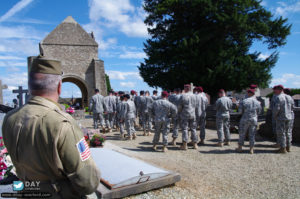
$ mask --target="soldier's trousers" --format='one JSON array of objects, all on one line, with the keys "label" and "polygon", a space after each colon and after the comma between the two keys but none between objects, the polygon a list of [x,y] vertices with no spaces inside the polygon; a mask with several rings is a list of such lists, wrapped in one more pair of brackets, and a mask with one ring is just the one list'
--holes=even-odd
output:
[{"label": "soldier's trousers", "polygon": [[190,127],[191,133],[191,138],[192,142],[197,143],[198,143],[198,138],[196,130],[196,120],[195,118],[193,119],[181,119],[182,135],[182,141],[184,142],[188,142],[188,138],[189,136],[188,131]]},{"label": "soldier's trousers", "polygon": [[230,124],[230,118],[228,117],[217,117],[216,120],[217,129],[218,139],[219,142],[224,142],[224,133],[225,135],[225,141],[228,142],[229,142],[231,138],[230,137],[230,128],[229,130]]},{"label": "soldier's trousers", "polygon": [[150,126],[152,126],[151,121],[151,117],[150,113],[143,113],[143,117],[142,115],[143,121],[142,119],[143,129],[144,131],[148,131],[150,132],[152,127]]},{"label": "soldier's trousers", "polygon": [[290,130],[292,125],[293,125],[293,120],[276,120],[276,130],[278,141],[279,144],[281,148],[289,147],[291,146],[292,138],[292,131]]},{"label": "soldier's trousers", "polygon": [[114,113],[108,113],[106,114],[105,115],[105,119],[106,127],[110,129],[112,129],[113,128],[115,115]]},{"label": "soldier's trousers", "polygon": [[120,129],[120,133],[122,136],[125,132],[123,131],[125,131],[124,126],[125,125],[124,122],[118,122],[118,125]]},{"label": "soldier's trousers", "polygon": [[180,122],[179,118],[174,118],[173,121],[173,128],[172,137],[174,138],[178,138],[178,133]]},{"label": "soldier's trousers", "polygon": [[200,128],[200,139],[203,140],[205,139],[205,134],[206,134],[205,130],[206,122],[206,117],[204,116],[205,117],[201,117],[197,118],[197,126],[201,127]]},{"label": "soldier's trousers", "polygon": [[272,133],[273,133],[275,138],[277,142],[277,144],[279,144],[277,135],[276,126],[276,120],[273,115],[272,113]]},{"label": "soldier's trousers", "polygon": [[170,127],[170,122],[168,121],[155,121],[155,134],[153,140],[153,144],[156,145],[157,145],[159,141],[160,135],[162,132],[163,145],[166,146],[168,145],[168,135]]},{"label": "soldier's trousers", "polygon": [[103,113],[93,113],[93,117],[94,129],[97,129],[98,127],[98,122],[99,122],[101,127],[105,126],[104,125]]},{"label": "soldier's trousers", "polygon": [[134,135],[135,131],[134,126],[134,122],[135,118],[129,118],[131,119],[127,119],[126,118],[125,125],[127,132],[128,136],[132,136],[133,133]]},{"label": "soldier's trousers", "polygon": [[245,145],[244,144],[244,140],[246,136],[248,129],[249,131],[249,143],[250,147],[254,147],[255,143],[255,137],[257,125],[257,120],[252,118],[247,119],[249,120],[242,120],[240,121],[239,130],[239,139],[238,144],[241,146]]}]

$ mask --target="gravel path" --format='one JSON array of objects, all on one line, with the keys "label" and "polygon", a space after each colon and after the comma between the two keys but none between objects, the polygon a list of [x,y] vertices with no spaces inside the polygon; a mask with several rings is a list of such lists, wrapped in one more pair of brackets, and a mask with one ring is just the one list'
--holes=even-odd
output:
[{"label": "gravel path", "polygon": [[[221,147],[215,147],[217,134],[215,130],[207,130],[206,144],[197,150],[180,151],[178,147],[181,141],[179,138],[177,147],[170,146],[167,153],[151,151],[153,136],[141,136],[142,132],[138,132],[138,136],[136,140],[130,141],[122,141],[118,139],[118,132],[110,133],[106,135],[108,139],[108,143],[119,146],[116,150],[166,169],[180,173],[183,179],[174,186],[130,197],[131,199],[148,198],[241,198],[245,199],[252,198],[300,198],[300,146],[295,144],[292,148],[292,152],[287,154],[278,154],[274,153],[275,149],[271,147],[273,143],[258,136],[254,155],[248,154],[249,146],[247,141],[243,153],[235,153],[234,149],[237,147],[238,134],[232,134],[232,142],[230,146]],[[83,126],[91,127],[92,122],[90,119],[82,122]]]}]

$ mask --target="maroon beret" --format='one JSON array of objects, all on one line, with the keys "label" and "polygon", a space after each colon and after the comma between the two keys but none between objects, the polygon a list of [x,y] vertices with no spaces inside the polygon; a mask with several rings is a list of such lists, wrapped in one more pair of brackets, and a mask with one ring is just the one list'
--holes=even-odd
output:
[{"label": "maroon beret", "polygon": [[185,84],[184,87],[186,87],[190,88],[192,86],[189,84]]},{"label": "maroon beret", "polygon": [[277,85],[273,87],[273,90],[279,89],[277,90],[283,90],[284,89],[283,85]]},{"label": "maroon beret", "polygon": [[224,89],[220,89],[219,92],[220,93],[225,93],[225,90]]},{"label": "maroon beret", "polygon": [[249,89],[248,88],[247,93],[250,93],[255,94],[255,89]]},{"label": "maroon beret", "polygon": [[168,97],[169,93],[167,91],[163,91],[161,95],[163,96],[161,97]]},{"label": "maroon beret", "polygon": [[203,88],[200,86],[198,88],[197,86],[197,90],[200,92],[203,92]]},{"label": "maroon beret", "polygon": [[130,94],[131,92],[131,95],[133,95],[137,92],[133,90],[131,90]]},{"label": "maroon beret", "polygon": [[251,84],[250,87],[252,89],[256,89],[258,86],[254,84]]}]

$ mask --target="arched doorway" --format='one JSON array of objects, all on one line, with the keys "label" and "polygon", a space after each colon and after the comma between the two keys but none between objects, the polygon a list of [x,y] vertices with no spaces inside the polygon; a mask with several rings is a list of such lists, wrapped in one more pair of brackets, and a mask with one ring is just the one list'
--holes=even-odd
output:
[{"label": "arched doorway", "polygon": [[82,95],[82,100],[81,104],[82,108],[87,107],[88,105],[88,93],[87,86],[84,80],[81,79],[77,77],[68,75],[64,75],[62,81],[63,83],[66,82],[74,83],[80,90]]}]

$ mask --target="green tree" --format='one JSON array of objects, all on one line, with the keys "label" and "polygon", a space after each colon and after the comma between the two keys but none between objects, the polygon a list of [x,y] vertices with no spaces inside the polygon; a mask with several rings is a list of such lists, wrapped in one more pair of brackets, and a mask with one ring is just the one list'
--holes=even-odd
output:
[{"label": "green tree", "polygon": [[[217,90],[221,88],[228,90],[235,90],[239,91],[247,87],[251,84],[257,84],[261,87],[267,87],[271,79],[271,71],[278,59],[278,55],[277,48],[286,44],[286,38],[290,33],[291,25],[287,23],[287,19],[280,17],[276,18],[268,11],[260,5],[261,0],[149,0],[145,0],[144,9],[148,15],[145,20],[151,38],[144,43],[144,50],[147,55],[147,57],[139,67],[140,73],[144,80],[152,87],[158,86],[164,89],[171,89],[184,86],[182,85],[193,81],[194,85],[202,85],[207,93],[215,95]],[[273,53],[266,59],[259,59],[261,52],[250,52],[249,49],[255,41],[263,42]]]},{"label": "green tree", "polygon": [[106,81],[107,93],[108,93],[112,90],[110,82],[110,79],[108,75],[106,73],[105,75]]}]

